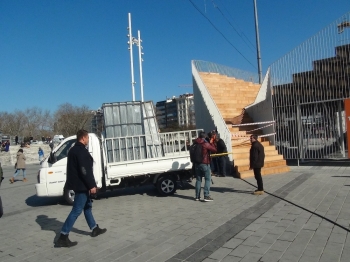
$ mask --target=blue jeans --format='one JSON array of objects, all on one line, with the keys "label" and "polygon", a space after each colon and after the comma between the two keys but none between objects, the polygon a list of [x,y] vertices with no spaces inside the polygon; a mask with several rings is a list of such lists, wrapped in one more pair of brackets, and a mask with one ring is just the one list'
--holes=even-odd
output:
[{"label": "blue jeans", "polygon": [[210,165],[208,164],[197,164],[195,165],[196,183],[195,189],[196,191],[196,198],[199,198],[200,196],[201,188],[202,178],[203,176],[205,180],[204,189],[204,197],[208,197],[210,194],[211,173]]},{"label": "blue jeans", "polygon": [[24,168],[25,169],[22,168],[20,169],[16,169],[15,174],[14,172],[13,178],[14,178],[19,174],[19,170],[22,170],[23,174],[23,178],[26,178],[26,169]]},{"label": "blue jeans", "polygon": [[71,230],[75,222],[78,217],[82,212],[84,209],[84,215],[88,225],[92,231],[96,227],[96,223],[92,214],[92,203],[88,192],[84,192],[82,193],[75,193],[75,196],[72,210],[71,211],[62,227],[61,232],[62,234],[67,235]]}]

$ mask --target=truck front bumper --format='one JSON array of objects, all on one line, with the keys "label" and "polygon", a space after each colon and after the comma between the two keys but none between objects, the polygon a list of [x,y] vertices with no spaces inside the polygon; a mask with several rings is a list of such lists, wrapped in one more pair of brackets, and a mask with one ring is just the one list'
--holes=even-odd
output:
[{"label": "truck front bumper", "polygon": [[38,183],[39,184],[35,184],[36,192],[37,196],[48,196],[48,192],[47,189],[46,184],[42,184]]}]

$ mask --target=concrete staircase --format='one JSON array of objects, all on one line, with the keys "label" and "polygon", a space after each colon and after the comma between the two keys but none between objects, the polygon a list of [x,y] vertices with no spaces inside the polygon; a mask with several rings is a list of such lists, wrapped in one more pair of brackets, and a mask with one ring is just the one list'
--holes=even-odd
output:
[{"label": "concrete staircase", "polygon": [[[255,125],[244,126],[236,127],[232,127],[232,124],[236,124],[253,123],[253,121],[244,109],[245,107],[254,102],[257,94],[260,88],[260,85],[231,77],[214,73],[201,72],[200,75],[208,90],[230,130],[232,135],[231,144],[232,142],[232,150],[235,168],[237,176],[241,178],[250,177],[254,176],[253,171],[249,169],[249,153],[251,145],[250,144],[249,138],[251,134],[262,135],[262,130],[250,131],[259,128]],[[263,144],[265,151],[265,165],[262,169],[262,175],[281,173],[290,171],[290,168],[286,164],[286,162],[273,145],[271,145],[267,138],[259,138],[259,141]]]}]

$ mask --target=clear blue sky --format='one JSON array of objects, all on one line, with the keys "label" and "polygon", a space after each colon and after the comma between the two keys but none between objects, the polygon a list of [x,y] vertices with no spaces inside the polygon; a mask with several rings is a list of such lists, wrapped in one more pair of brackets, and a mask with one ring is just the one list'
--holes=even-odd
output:
[{"label": "clear blue sky", "polygon": [[[137,37],[137,30],[140,30],[144,54],[143,73],[145,100],[159,101],[188,92],[193,92],[191,88],[177,87],[183,84],[192,84],[191,71],[191,59],[209,61],[248,71],[257,71],[253,6],[253,0],[75,0],[0,0],[0,86],[1,94],[0,111],[12,112],[17,109],[22,110],[36,106],[43,109],[56,110],[59,105],[67,102],[77,106],[86,105],[95,110],[105,102],[132,101],[131,89],[130,54],[127,48],[127,40],[128,12],[132,17],[132,35]],[[270,64],[350,10],[350,0],[257,0],[258,10],[263,74]],[[134,60],[136,100],[140,99],[140,88],[137,46],[134,46]],[[229,44],[212,24],[231,42]],[[205,18],[197,9],[201,11],[210,21]],[[244,59],[235,49],[244,55]],[[242,38],[235,31],[239,32]]]}]

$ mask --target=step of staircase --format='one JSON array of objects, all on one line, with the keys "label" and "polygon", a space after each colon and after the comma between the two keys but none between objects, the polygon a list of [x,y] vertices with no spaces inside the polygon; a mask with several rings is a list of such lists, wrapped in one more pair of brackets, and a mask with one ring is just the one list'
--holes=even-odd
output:
[{"label": "step of staircase", "polygon": [[[244,159],[249,159],[250,155],[250,153],[248,152],[244,152],[242,153],[233,153],[233,157],[235,160]],[[271,156],[278,155],[278,151],[274,150],[265,150],[265,156]]]},{"label": "step of staircase", "polygon": [[[243,137],[239,139],[231,139],[231,143],[233,147],[249,147],[250,149],[251,144],[249,138],[245,138]],[[263,139],[259,138],[264,141],[260,141],[261,144],[265,147],[270,145],[270,142],[267,140],[265,140],[266,138]]]},{"label": "step of staircase", "polygon": [[[240,147],[234,147],[233,146],[232,151],[234,155],[242,153],[249,153],[250,151],[250,143],[249,145]],[[267,151],[273,150],[272,151],[276,150],[275,146],[273,145],[265,145],[264,148],[265,153]]]},{"label": "step of staircase", "polygon": [[[281,159],[279,160],[272,161],[266,162],[264,164],[264,168],[268,168],[278,166],[284,166],[286,165],[286,161],[285,159]],[[244,165],[236,166],[236,162],[235,165],[235,169],[239,172],[248,171],[249,169],[249,165]]]},{"label": "step of staircase", "polygon": [[[264,175],[274,174],[285,173],[290,171],[290,167],[285,165],[280,165],[282,166],[267,167],[263,167],[261,170],[261,174]],[[237,173],[237,177],[242,178],[254,177],[254,175],[253,170],[247,170],[249,171],[244,171]]]},{"label": "step of staircase", "polygon": [[[235,166],[240,166],[249,165],[250,161],[249,158],[245,158],[247,159],[234,159],[234,162]],[[283,160],[283,155],[280,155],[276,154],[278,155],[274,155],[270,156],[270,155],[265,156],[265,163],[270,162],[268,161]]]}]

